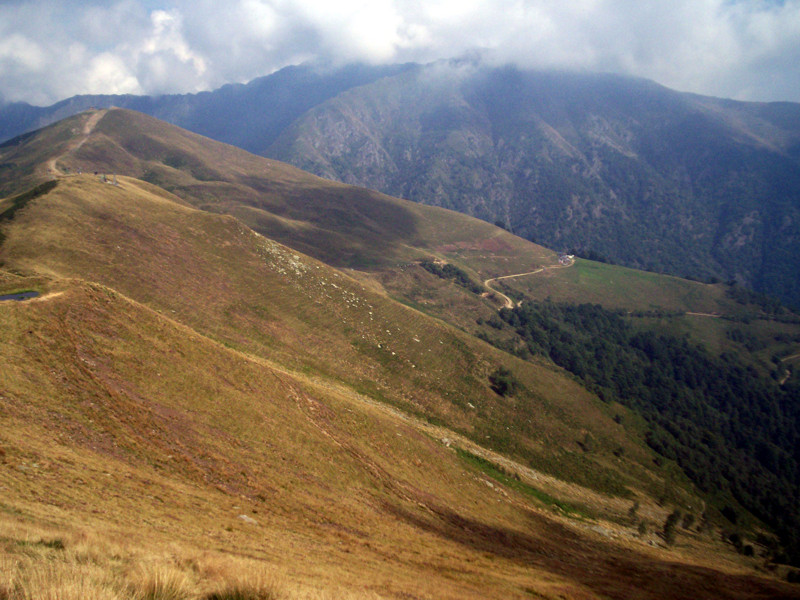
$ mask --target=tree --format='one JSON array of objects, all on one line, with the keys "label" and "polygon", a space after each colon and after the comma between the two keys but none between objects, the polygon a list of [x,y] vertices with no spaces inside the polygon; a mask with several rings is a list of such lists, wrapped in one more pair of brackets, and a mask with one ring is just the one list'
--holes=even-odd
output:
[{"label": "tree", "polygon": [[492,373],[489,377],[491,388],[502,397],[513,396],[520,387],[520,383],[509,369],[501,366]]},{"label": "tree", "polygon": [[628,516],[631,521],[634,522],[636,521],[638,511],[640,506],[639,500],[634,501],[633,505],[629,508],[628,512]]},{"label": "tree", "polygon": [[676,526],[682,516],[682,512],[676,509],[668,516],[664,524],[663,531],[663,536],[667,544],[671,545],[675,543],[676,535]]},{"label": "tree", "polygon": [[637,529],[639,537],[642,537],[647,534],[647,525],[645,521],[641,520],[638,525]]}]

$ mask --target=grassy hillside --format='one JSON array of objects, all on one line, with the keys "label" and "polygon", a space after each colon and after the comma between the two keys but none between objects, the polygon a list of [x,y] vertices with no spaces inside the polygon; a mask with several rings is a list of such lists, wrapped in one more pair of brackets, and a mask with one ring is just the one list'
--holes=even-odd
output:
[{"label": "grassy hillside", "polygon": [[[717,496],[712,504],[736,520],[731,504],[740,503],[783,532],[786,544],[796,553],[794,500],[798,495],[796,402],[798,383],[794,362],[800,349],[800,316],[772,301],[733,286],[710,285],[580,260],[574,266],[548,269],[500,281],[506,293],[523,305],[488,318],[479,315],[473,323],[463,316],[480,314],[479,305],[462,292],[460,301],[471,306],[471,312],[460,306],[460,326],[519,356],[548,356],[608,400],[619,400],[647,418],[649,444],[665,458],[676,460],[702,489]],[[419,300],[419,286],[409,282],[408,273],[384,274],[384,281],[395,293]],[[447,320],[452,314],[438,303],[420,305]],[[782,506],[767,507],[773,502],[787,502]]]},{"label": "grassy hillside", "polygon": [[[147,184],[121,177],[118,187],[99,182],[91,175],[62,180],[54,191],[36,201],[14,219],[0,255],[7,268],[26,273],[97,281],[147,304],[232,347],[275,360],[310,374],[332,377],[409,410],[476,435],[496,437],[496,445],[523,453],[542,451],[533,423],[539,419],[529,416],[510,435],[504,427],[514,414],[540,415],[557,410],[573,413],[578,421],[556,436],[560,439],[573,439],[600,414],[582,415],[592,397],[547,368],[535,367],[507,356],[426,317],[370,291],[326,265],[300,255],[249,230],[230,217],[211,215],[173,202]],[[513,367],[530,392],[508,404],[491,390],[487,377],[500,363]]]},{"label": "grassy hillside", "polygon": [[535,361],[544,355],[569,371],[609,402],[619,401],[646,418],[648,442],[664,459],[677,461],[699,488],[709,493],[709,507],[731,517],[730,526],[743,526],[742,514],[752,510],[782,534],[784,544],[797,561],[796,512],[792,509],[798,490],[797,417],[794,399],[798,392],[797,356],[800,351],[800,316],[773,301],[733,285],[712,285],[579,259],[572,265],[546,268],[495,281],[492,285],[523,306],[495,314],[469,290],[415,268],[388,270],[379,275],[384,286],[396,296],[514,354]]},{"label": "grassy hillside", "polygon": [[[487,589],[514,596],[537,579],[509,561],[502,577],[491,575],[493,560],[420,529],[416,521],[446,522],[449,514],[491,525],[484,507],[494,505],[498,494],[462,465],[455,453],[392,415],[351,397],[291,376],[213,342],[107,288],[93,284],[69,283],[54,287],[48,300],[1,307],[4,358],[15,368],[3,370],[3,538],[7,555],[23,563],[23,578],[33,568],[25,544],[67,570],[78,565],[121,566],[123,572],[156,560],[191,575],[200,591],[218,583],[204,571],[193,573],[192,563],[223,563],[225,556],[257,559],[275,570],[284,569],[298,586],[345,586],[366,594],[373,589],[387,595],[401,592],[442,597],[485,597]],[[504,504],[492,526],[531,529],[525,511]],[[470,556],[484,566],[453,577],[454,568],[467,564]],[[33,536],[45,526],[42,542]],[[20,344],[25,338],[38,340],[36,344]]]},{"label": "grassy hillside", "polygon": [[[32,196],[2,224],[0,291],[37,289],[40,299],[0,303],[2,419],[1,434],[0,560],[6,565],[0,591],[11,598],[76,577],[131,598],[158,564],[189,590],[181,597],[203,598],[262,566],[285,572],[282,592],[288,597],[312,597],[321,590],[359,597],[629,597],[633,581],[642,597],[663,598],[663,577],[678,581],[674,598],[702,588],[719,599],[790,593],[793,588],[745,573],[758,562],[740,557],[719,542],[720,530],[687,526],[673,551],[664,550],[659,528],[674,507],[699,512],[702,502],[671,465],[655,466],[638,419],[619,405],[603,403],[550,361],[522,360],[387,296],[365,274],[347,274],[255,232],[233,217],[199,210],[198,205],[244,211],[251,197],[293,216],[298,228],[314,221],[314,209],[343,194],[312,226],[342,237],[299,237],[320,256],[358,244],[360,235],[390,236],[380,268],[423,274],[451,286],[417,264],[416,258],[447,257],[475,278],[540,266],[555,257],[496,228],[459,216],[463,231],[449,231],[447,214],[357,190],[351,205],[346,186],[332,186],[290,168],[219,147],[195,156],[199,138],[166,129],[165,154],[185,155],[183,169],[143,158],[161,143],[158,132],[144,127],[125,138],[124,119],[147,126],[131,113],[113,111],[84,116],[42,132],[78,131],[56,156],[35,136],[12,149],[16,164],[45,165],[60,174],[54,188]],[[196,179],[215,153],[221,179]],[[274,192],[244,185],[251,168]],[[121,173],[146,175],[149,167],[169,190]],[[117,174],[117,186],[85,173],[102,169]],[[465,290],[469,300],[492,312],[492,301]],[[511,378],[513,393],[499,392],[498,377]],[[366,243],[353,256],[383,256]],[[397,215],[415,217],[412,237]],[[239,190],[237,202],[220,190]],[[24,148],[41,153],[36,163]]]},{"label": "grassy hillside", "polygon": [[[143,179],[175,194],[199,208],[210,211],[232,214],[260,233],[334,265],[364,267],[395,264],[421,255],[421,250],[450,245],[454,247],[488,239],[496,240],[508,255],[531,261],[554,260],[553,253],[524,241],[484,222],[446,211],[392,198],[372,191],[323,180],[284,164],[252,155],[236,148],[215,142],[131,111],[112,110],[102,113],[81,145],[65,153],[51,143],[52,151],[47,150],[51,137],[57,139],[65,131],[82,130],[90,112],[47,128],[35,139],[10,147],[1,158],[11,164],[0,181],[8,181],[7,188],[22,192],[27,182],[21,182],[16,156],[38,163],[58,155],[58,164],[65,170],[127,175]],[[502,273],[502,263],[495,268]]]},{"label": "grassy hillside", "polygon": [[[266,570],[269,585],[281,598],[353,597],[522,598],[537,594],[544,597],[623,598],[631,591],[625,580],[634,572],[639,597],[664,598],[663,577],[669,577],[685,589],[707,589],[711,599],[792,593],[791,587],[741,574],[734,565],[685,564],[655,549],[627,548],[547,515],[531,500],[467,464],[453,451],[404,420],[356,397],[289,375],[214,342],[103,286],[68,281],[50,284],[45,300],[1,306],[2,350],[14,368],[3,370],[2,484],[5,490],[0,515],[4,592],[14,599],[18,585],[38,597],[86,598],[90,592],[107,597],[131,598],[150,589],[173,589],[176,598],[204,598],[238,584],[252,591],[260,571]],[[710,543],[699,538],[691,543],[697,552]]]},{"label": "grassy hillside", "polygon": [[[598,253],[627,266],[703,278],[732,279],[797,305],[798,149],[800,145],[800,105],[793,103],[744,103],[679,93],[648,81],[605,74],[541,72],[483,65],[468,60],[425,65],[348,66],[337,69],[291,67],[244,85],[225,86],[213,92],[155,97],[119,96],[80,96],[43,108],[14,104],[0,108],[0,139],[93,107],[119,106],[141,111],[207,136],[291,163],[324,176],[425,203],[460,210],[493,222],[500,221],[524,237],[538,240],[560,250],[577,249],[587,255]],[[182,169],[179,156],[171,156],[170,165]],[[270,224],[291,227],[292,221]]]}]

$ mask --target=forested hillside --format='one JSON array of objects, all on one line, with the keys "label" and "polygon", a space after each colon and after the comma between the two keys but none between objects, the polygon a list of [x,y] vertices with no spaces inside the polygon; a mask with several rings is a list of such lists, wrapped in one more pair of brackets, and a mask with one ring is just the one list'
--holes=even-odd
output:
[{"label": "forested hillside", "polygon": [[781,388],[730,353],[718,358],[684,338],[636,327],[618,313],[595,305],[527,301],[518,308],[501,310],[501,317],[524,342],[524,350],[532,355],[544,355],[570,372],[607,402],[619,401],[643,416],[648,425],[647,441],[663,458],[675,461],[702,491],[717,497],[717,508],[734,526],[739,518],[733,500],[779,531],[791,558],[800,563],[800,514],[797,510],[800,500],[800,388],[796,380]]}]

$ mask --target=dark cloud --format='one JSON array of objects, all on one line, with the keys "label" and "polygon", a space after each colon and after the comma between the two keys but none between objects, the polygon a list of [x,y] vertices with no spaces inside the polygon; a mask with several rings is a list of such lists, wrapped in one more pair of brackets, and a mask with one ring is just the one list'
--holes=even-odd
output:
[{"label": "dark cloud", "polygon": [[6,99],[45,104],[78,93],[143,93],[186,92],[213,88],[228,82],[245,81],[290,64],[321,58],[333,63],[364,62],[431,61],[479,50],[488,61],[514,62],[524,66],[610,71],[646,77],[677,89],[744,99],[800,101],[800,80],[796,66],[800,57],[800,0],[783,1],[677,0],[666,2],[622,0],[373,0],[234,0],[224,4],[209,0],[120,0],[116,2],[37,0],[0,2],[0,92]]}]

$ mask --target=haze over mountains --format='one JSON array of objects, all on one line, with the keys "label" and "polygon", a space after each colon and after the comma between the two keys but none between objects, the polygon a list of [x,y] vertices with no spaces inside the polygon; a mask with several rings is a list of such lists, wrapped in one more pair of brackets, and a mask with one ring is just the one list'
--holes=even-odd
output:
[{"label": "haze over mountains", "polygon": [[675,92],[648,81],[617,76],[524,71],[513,68],[490,68],[468,61],[450,61],[424,66],[354,67],[319,72],[310,67],[292,67],[244,85],[228,86],[206,94],[155,97],[107,96],[77,97],[45,109],[13,104],[0,109],[0,135],[8,137],[93,105],[134,108],[202,134],[300,167],[320,176],[370,188],[418,202],[451,208],[507,227],[518,234],[558,250],[572,251],[639,268],[706,279],[733,280],[797,306],[800,298],[800,105],[789,103],[743,103]]}]

